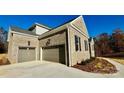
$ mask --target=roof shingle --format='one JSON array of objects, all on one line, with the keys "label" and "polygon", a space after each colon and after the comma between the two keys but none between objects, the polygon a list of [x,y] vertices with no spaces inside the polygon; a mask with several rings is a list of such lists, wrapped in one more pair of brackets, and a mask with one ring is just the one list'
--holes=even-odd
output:
[{"label": "roof shingle", "polygon": [[20,28],[15,26],[12,26],[10,27],[12,31],[23,33],[32,35],[39,36],[33,32],[26,30]]}]

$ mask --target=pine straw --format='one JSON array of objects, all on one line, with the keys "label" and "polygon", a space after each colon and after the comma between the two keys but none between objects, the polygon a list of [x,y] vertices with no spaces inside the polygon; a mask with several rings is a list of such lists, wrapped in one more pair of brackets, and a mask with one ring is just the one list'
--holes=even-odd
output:
[{"label": "pine straw", "polygon": [[0,65],[5,65],[10,64],[7,58],[7,54],[0,54]]},{"label": "pine straw", "polygon": [[73,67],[84,71],[96,73],[109,74],[116,73],[117,71],[116,67],[112,64],[106,60],[100,58],[96,58],[94,60],[90,60],[90,61],[86,63],[88,64],[84,64],[83,62],[80,64],[74,65]]}]

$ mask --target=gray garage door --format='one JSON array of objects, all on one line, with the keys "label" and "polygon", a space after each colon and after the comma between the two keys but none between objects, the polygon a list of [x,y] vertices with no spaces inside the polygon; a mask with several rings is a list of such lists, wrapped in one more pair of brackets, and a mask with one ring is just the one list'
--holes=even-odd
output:
[{"label": "gray garage door", "polygon": [[34,47],[26,48],[28,47],[19,47],[18,56],[18,62],[21,62],[32,61],[36,59],[36,52]]},{"label": "gray garage door", "polygon": [[60,63],[65,64],[65,49],[64,45],[62,46],[55,46],[43,48],[43,54],[42,52],[43,58],[43,60],[51,61],[55,62],[59,62]]}]

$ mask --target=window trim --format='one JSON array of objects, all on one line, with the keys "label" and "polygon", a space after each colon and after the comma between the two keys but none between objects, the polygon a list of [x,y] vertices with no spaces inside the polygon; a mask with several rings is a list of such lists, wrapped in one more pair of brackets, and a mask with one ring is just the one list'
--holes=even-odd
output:
[{"label": "window trim", "polygon": [[88,41],[86,40],[84,40],[85,50],[86,51],[88,51]]},{"label": "window trim", "polygon": [[75,51],[78,51],[78,44],[79,40],[78,42],[78,37],[79,36],[75,35]]},{"label": "window trim", "polygon": [[81,51],[81,38],[79,36],[75,35],[74,38],[75,36],[75,51]]},{"label": "window trim", "polygon": [[79,36],[79,49],[81,52],[81,38]]}]

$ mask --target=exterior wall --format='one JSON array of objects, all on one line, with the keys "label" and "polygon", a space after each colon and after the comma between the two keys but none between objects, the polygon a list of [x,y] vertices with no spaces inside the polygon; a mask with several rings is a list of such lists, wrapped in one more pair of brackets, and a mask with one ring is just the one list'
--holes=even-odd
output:
[{"label": "exterior wall", "polygon": [[[18,48],[21,47],[36,47],[36,60],[40,59],[39,58],[39,46],[38,48],[39,44],[38,37],[34,36],[27,35],[25,34],[15,33],[11,31],[9,36],[10,37],[9,40],[9,45],[8,49],[9,47],[8,51],[9,49],[8,54],[8,59],[9,59],[11,63],[17,63],[18,61]],[[30,46],[28,46],[28,41],[30,41]],[[11,33],[13,33],[13,37],[11,34]]]},{"label": "exterior wall", "polygon": [[[65,32],[60,32],[60,33],[47,37],[40,40],[40,47],[45,47],[57,45],[65,44],[66,39]],[[48,41],[49,40],[50,40],[50,44],[46,45],[46,44]]]},{"label": "exterior wall", "polygon": [[85,35],[89,38],[89,35],[84,21],[82,16],[79,16],[79,17],[75,19],[75,20],[71,22],[72,25],[79,30]]},{"label": "exterior wall", "polygon": [[94,44],[94,40],[92,39],[90,43],[91,55],[91,57],[95,57],[95,53]]},{"label": "exterior wall", "polygon": [[[70,54],[71,58],[70,62],[70,66],[72,66],[78,63],[81,63],[81,61],[86,61],[84,60],[90,59],[90,55],[89,48],[88,46],[88,51],[85,51],[84,39],[85,40],[89,41],[87,40],[89,39],[80,33],[81,32],[76,31],[76,29],[72,28],[74,27],[69,26],[69,33],[70,41],[69,39],[70,43],[69,41],[70,45],[70,48],[69,46],[70,50]],[[75,35],[79,36],[81,39],[81,51],[76,51],[75,48]]]},{"label": "exterior wall", "polygon": [[[41,51],[40,53],[41,61],[42,59],[42,47],[54,46],[59,45],[63,45],[64,43],[65,47],[65,54],[66,64],[67,62],[67,57],[66,44],[66,30],[62,31],[57,32],[59,33],[51,34],[51,35],[44,38],[40,39],[39,44],[41,50],[39,51]],[[49,44],[47,44],[48,40],[50,40]]]},{"label": "exterior wall", "polygon": [[8,40],[8,58],[11,63],[13,63],[12,52],[13,54],[12,49],[13,45],[12,47],[13,43],[13,39],[10,31],[9,30],[8,38],[7,42]]},{"label": "exterior wall", "polygon": [[[86,26],[85,25],[84,21],[81,15],[80,17],[79,17],[71,22],[69,26],[68,24],[69,36],[69,48],[70,52],[69,50],[70,56],[70,66],[72,66],[78,63],[81,63],[81,61],[86,61],[84,60],[90,59],[90,55],[89,44],[89,37]],[[75,36],[76,34],[79,38],[80,36],[81,41],[80,39],[81,43],[81,52],[80,50],[76,51],[75,44]],[[88,43],[88,49],[89,50],[85,51],[85,46],[84,41],[85,39]]]}]

